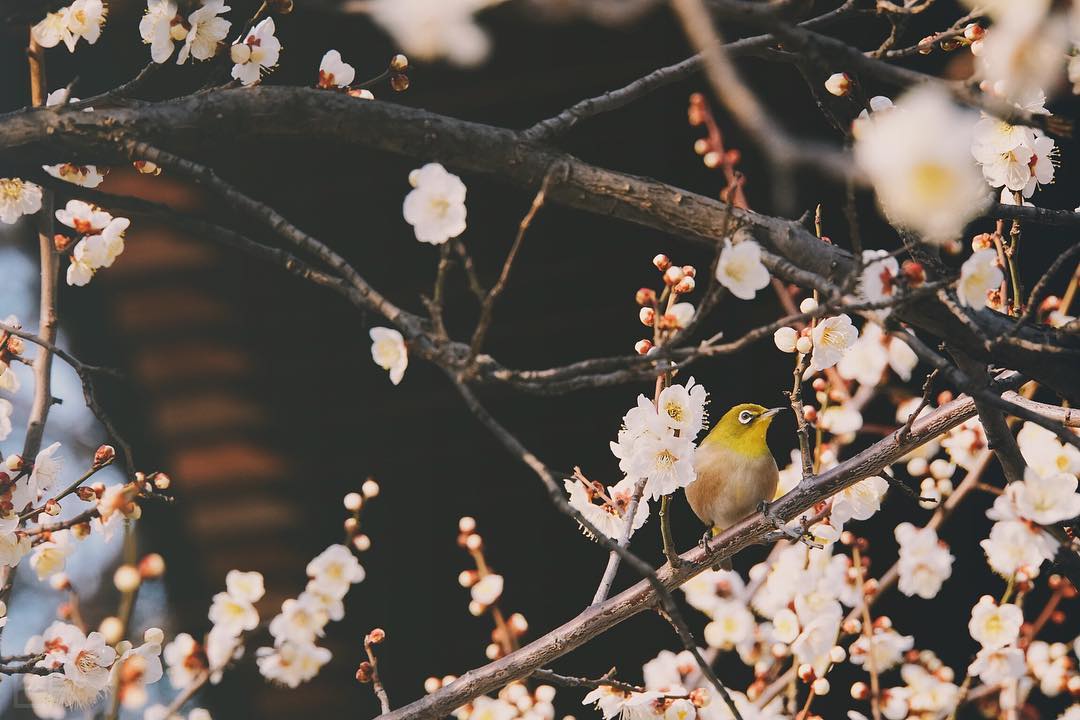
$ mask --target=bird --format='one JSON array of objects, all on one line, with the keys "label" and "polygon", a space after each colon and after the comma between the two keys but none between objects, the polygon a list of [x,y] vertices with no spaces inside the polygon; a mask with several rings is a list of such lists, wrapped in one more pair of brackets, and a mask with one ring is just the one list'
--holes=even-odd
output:
[{"label": "bird", "polygon": [[[766,441],[767,430],[776,414],[788,408],[780,407],[768,409],[758,404],[744,403],[734,406],[724,414],[698,446],[694,459],[696,478],[684,490],[692,511],[708,528],[702,542],[707,545],[708,540],[761,508],[774,498],[779,480],[779,470]],[[722,569],[731,569],[730,558],[720,562]]]}]

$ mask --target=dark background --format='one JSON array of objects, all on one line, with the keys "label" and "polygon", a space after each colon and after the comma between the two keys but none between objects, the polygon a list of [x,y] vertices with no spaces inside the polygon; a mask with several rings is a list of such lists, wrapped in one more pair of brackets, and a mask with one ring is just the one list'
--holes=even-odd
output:
[{"label": "dark background", "polygon": [[[296,692],[270,688],[247,662],[202,697],[217,717],[369,717],[378,713],[371,690],[353,681],[364,632],[378,625],[390,636],[379,652],[381,674],[396,707],[422,695],[423,680],[483,665],[491,619],[470,617],[457,574],[472,564],[455,542],[458,517],[475,516],[491,565],[507,579],[502,608],[528,617],[530,640],[572,617],[589,602],[607,558],[548,501],[541,485],[476,423],[439,370],[415,359],[396,389],[370,360],[369,326],[385,324],[280,271],[137,219],[123,258],[86,288],[63,288],[62,317],[80,358],[126,369],[130,381],[107,386],[105,400],[136,452],[139,468],[170,471],[178,503],[146,511],[141,548],[166,554],[173,631],[203,632],[210,598],[231,566],[264,571],[272,596],[260,609],[267,620],[280,600],[302,589],[305,560],[341,537],[341,497],[372,475],[383,491],[364,513],[363,526],[374,546],[362,559],[369,576],[348,595],[346,620],[327,629],[334,658],[314,683]],[[657,251],[706,269],[711,257],[674,237],[550,205],[537,216],[496,314],[487,349],[509,367],[538,367],[627,351],[642,334],[633,297],[638,286],[658,284],[650,259]],[[482,15],[495,40],[489,63],[472,72],[414,63],[409,92],[395,96],[383,85],[376,97],[472,120],[518,128],[687,55],[684,39],[666,11],[658,10],[625,27],[603,27],[580,20],[540,22],[516,2]],[[438,250],[416,242],[400,211],[408,171],[433,158],[409,160],[327,143],[265,144],[238,137],[203,154],[224,176],[342,253],[379,289],[408,309],[422,313],[419,293],[430,293]],[[597,165],[648,175],[711,196],[724,182],[692,152],[701,131],[686,124],[687,96],[707,87],[696,77],[578,127],[559,144]],[[590,476],[614,484],[618,465],[606,447],[643,385],[548,398],[481,388],[481,398],[529,448],[553,467],[582,466]],[[967,501],[942,533],[957,557],[952,577],[933,602],[892,594],[875,608],[962,674],[976,647],[964,627],[980,591],[1001,592],[976,543],[988,532],[989,495]],[[311,85],[324,50],[337,47],[362,77],[378,73],[396,48],[366,18],[306,9],[277,22],[284,52],[270,84]],[[142,7],[117,1],[99,44],[49,52],[50,90],[79,78],[74,95],[89,96],[132,76],[149,58],[135,31]],[[485,177],[467,175],[469,227],[463,236],[486,282],[492,282],[532,196]],[[714,415],[740,401],[777,404],[790,375],[789,358],[764,342],[746,354],[700,363],[692,372],[711,392]],[[555,663],[555,670],[597,677],[616,664],[621,678],[638,682],[642,663],[678,641],[656,614],[642,614]],[[832,137],[795,69],[751,59],[742,64],[749,80],[788,127],[805,136]],[[152,181],[117,170],[101,189],[143,192],[214,216],[270,243],[263,230],[164,176]],[[925,521],[930,513],[893,494],[868,527],[875,575],[896,559],[892,528],[902,520]],[[700,332],[732,336],[777,317],[780,308],[768,292],[756,303],[726,299]],[[846,246],[839,190],[806,172],[793,205],[801,210],[823,202],[826,234]],[[728,145],[743,150],[750,206],[770,211],[771,181],[752,148],[720,113]],[[1024,238],[1028,285],[1068,238],[1033,227]],[[467,338],[477,309],[455,269],[446,313],[452,334]],[[201,86],[207,66],[167,66],[146,97],[174,94]],[[1035,197],[1048,207],[1072,208],[1077,202],[1067,143],[1059,183]],[[837,671],[832,695],[814,704],[829,719],[848,707],[847,686],[862,673]],[[894,248],[896,239],[862,198],[864,241],[870,247]],[[674,504],[675,539],[685,549],[702,531],[680,496]],[[960,15],[950,3],[941,3],[907,35],[908,45]],[[876,46],[888,26],[871,18],[838,29],[865,47]],[[4,108],[26,104],[25,72],[8,70],[0,78]],[[23,31],[8,30],[0,47],[4,68],[22,68]],[[782,466],[795,440],[789,419],[777,423],[769,442]],[[750,672],[732,655],[721,658],[718,674],[734,688],[746,687]],[[656,519],[636,536],[635,551],[660,562]],[[587,717],[577,690],[560,690],[557,709]],[[866,413],[868,420],[891,422],[892,407],[879,400]],[[928,70],[942,67],[941,53],[909,63]],[[743,572],[764,553],[752,549],[735,561]],[[236,23],[254,8],[237,1],[229,17]],[[1076,632],[1050,628],[1053,639],[1070,640]],[[1037,701],[1053,717],[1064,703]],[[704,618],[690,611],[699,638]],[[919,373],[905,390],[918,391]],[[866,89],[895,96],[894,88]]]}]

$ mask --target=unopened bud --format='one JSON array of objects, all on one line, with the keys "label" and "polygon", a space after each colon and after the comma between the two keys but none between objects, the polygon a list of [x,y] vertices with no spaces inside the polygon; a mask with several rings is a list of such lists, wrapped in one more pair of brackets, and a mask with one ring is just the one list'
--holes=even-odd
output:
[{"label": "unopened bud", "polygon": [[639,306],[653,306],[656,301],[656,294],[654,290],[646,287],[642,287],[637,292],[635,296],[635,300]]},{"label": "unopened bud", "polygon": [[4,461],[5,466],[9,471],[18,472],[22,470],[24,466],[21,456],[17,454],[7,455]]},{"label": "unopened bud", "polygon": [[816,407],[809,405],[803,406],[803,413],[804,419],[808,422],[812,423],[816,422],[818,415]]},{"label": "unopened bud", "polygon": [[485,611],[485,606],[475,601],[470,601],[468,607],[470,614],[476,617],[481,616]]},{"label": "unopened bud", "polygon": [[818,306],[818,302],[812,297],[808,297],[801,301],[799,307],[801,313],[811,313],[817,310]]},{"label": "unopened bud", "polygon": [[54,517],[58,516],[61,511],[60,503],[55,498],[51,498],[44,503],[43,512],[48,515]]},{"label": "unopened bud", "polygon": [[940,406],[948,403],[952,401],[954,397],[953,392],[946,390],[939,393],[937,397],[937,404]]},{"label": "unopened bud", "polygon": [[426,693],[430,694],[435,692],[443,687],[440,679],[435,677],[428,677],[424,682],[424,689]]},{"label": "unopened bud", "polygon": [[864,682],[858,681],[853,683],[850,690],[851,697],[856,700],[865,700],[869,698],[870,692],[870,687]]},{"label": "unopened bud", "polygon": [[687,294],[693,292],[696,284],[694,277],[683,275],[685,276],[672,287],[673,292],[680,294]]},{"label": "unopened bud", "polygon": [[464,588],[470,588],[478,581],[478,573],[474,570],[465,570],[459,573],[458,580],[459,585]]},{"label": "unopened bud", "polygon": [[924,268],[920,263],[911,260],[903,262],[901,272],[911,286],[916,287],[922,285],[926,280],[926,276]]},{"label": "unopened bud", "polygon": [[655,310],[651,307],[641,307],[639,311],[639,319],[643,325],[650,327],[654,324],[656,315]]},{"label": "unopened bud", "polygon": [[642,339],[637,342],[634,347],[636,352],[640,355],[646,355],[653,349],[653,343],[647,339]]},{"label": "unopened bud", "polygon": [[722,164],[723,157],[718,151],[708,151],[703,157],[703,162],[706,167],[710,169],[714,169],[718,167]]},{"label": "unopened bud", "polygon": [[110,463],[115,459],[116,451],[111,445],[103,444],[95,451],[93,462],[95,467],[102,467]]},{"label": "unopened bud", "polygon": [[665,272],[670,268],[672,264],[669,258],[664,254],[657,254],[652,261],[655,267],[661,272]]},{"label": "unopened bud", "polygon": [[928,55],[933,52],[934,44],[934,35],[929,35],[920,40],[918,47],[918,52],[924,55]]},{"label": "unopened bud", "polygon": [[93,489],[89,487],[78,487],[75,492],[79,499],[85,502],[96,501],[97,496]]},{"label": "unopened bud", "polygon": [[520,636],[527,632],[528,628],[528,623],[525,617],[520,613],[513,613],[508,619],[508,624],[511,631]]},{"label": "unopened bud", "polygon": [[694,142],[694,150],[696,154],[700,155],[704,155],[709,151],[710,144],[706,138],[700,138]]},{"label": "unopened bud", "polygon": [[381,644],[386,638],[386,632],[381,628],[375,628],[370,631],[364,641],[369,644]]},{"label": "unopened bud", "polygon": [[130,593],[139,587],[141,580],[140,574],[136,567],[127,564],[119,566],[113,575],[114,584],[118,590],[124,593]]},{"label": "unopened bud", "polygon": [[475,519],[469,516],[465,516],[459,519],[458,528],[461,533],[470,533],[474,531],[476,527],[476,523]]},{"label": "unopened bud", "polygon": [[805,683],[810,684],[816,679],[816,674],[813,667],[810,664],[804,663],[799,666],[797,672],[799,678]]},{"label": "unopened bud", "polygon": [[817,392],[825,391],[828,385],[825,379],[818,377],[820,378],[815,378],[812,384],[812,388]]},{"label": "unopened bud", "polygon": [[165,491],[171,486],[171,478],[166,473],[158,472],[153,476],[153,484],[154,488],[160,491]]},{"label": "unopened bud", "polygon": [[823,677],[815,680],[812,685],[812,689],[815,694],[820,696],[827,695],[831,689],[829,681]]},{"label": "unopened bud", "polygon": [[801,336],[796,342],[796,350],[802,354],[807,354],[811,352],[813,347],[812,341],[809,337]]},{"label": "unopened bud", "polygon": [[161,555],[157,553],[151,553],[146,555],[139,561],[138,570],[142,578],[147,579],[155,579],[160,577],[164,574],[166,567],[165,561]]},{"label": "unopened bud", "polygon": [[101,621],[98,630],[104,637],[106,644],[111,645],[115,645],[123,639],[124,625],[120,618],[113,616],[108,616]]},{"label": "unopened bud", "polygon": [[370,662],[364,661],[360,663],[355,675],[356,680],[362,683],[368,683],[372,681],[373,673],[373,668]]},{"label": "unopened bud", "polygon": [[670,286],[674,285],[683,279],[684,275],[681,267],[677,266],[670,266],[664,273],[663,279],[665,283]]},{"label": "unopened bud", "polygon": [[990,233],[982,233],[974,236],[972,239],[971,246],[973,251],[977,251],[990,248],[994,246],[993,237]]},{"label": "unopened bud", "polygon": [[399,73],[403,73],[407,71],[409,67],[409,62],[407,56],[399,53],[393,56],[389,64],[389,68],[392,72]]},{"label": "unopened bud", "polygon": [[358,512],[362,506],[363,499],[360,493],[354,492],[350,492],[343,497],[343,504],[345,509],[351,512]]},{"label": "unopened bud", "polygon": [[390,79],[390,87],[396,92],[402,92],[408,89],[410,82],[408,76],[403,74],[395,74]]},{"label": "unopened bud", "polygon": [[365,499],[370,499],[378,496],[380,491],[380,486],[374,479],[369,478],[362,485],[361,491]]},{"label": "unopened bud", "polygon": [[343,524],[345,532],[351,537],[359,528],[359,523],[356,517],[347,517]]},{"label": "unopened bud", "polygon": [[978,23],[969,23],[964,30],[964,37],[968,40],[972,42],[982,39],[985,34],[985,29]]},{"label": "unopened bud", "polygon": [[847,654],[844,648],[838,645],[837,645],[830,648],[829,655],[830,661],[834,664],[842,663],[847,658]]},{"label": "unopened bud", "polygon": [[360,552],[365,552],[370,549],[371,545],[370,537],[362,533],[355,536],[352,541],[353,547]]},{"label": "unopened bud", "polygon": [[485,649],[485,655],[488,660],[495,660],[502,656],[501,646],[494,642],[487,645]]}]

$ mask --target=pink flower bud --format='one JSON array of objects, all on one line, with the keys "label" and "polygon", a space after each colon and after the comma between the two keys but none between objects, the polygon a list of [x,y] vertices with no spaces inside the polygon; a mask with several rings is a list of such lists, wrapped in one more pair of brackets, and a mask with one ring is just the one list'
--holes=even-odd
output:
[{"label": "pink flower bud", "polygon": [[651,307],[641,307],[639,311],[639,319],[643,325],[650,327],[653,326],[655,319],[655,310]]},{"label": "pink flower bud", "polygon": [[696,284],[694,278],[685,274],[685,276],[672,287],[673,292],[681,294],[687,294],[693,292]]},{"label": "pink flower bud", "polygon": [[826,90],[831,94],[838,97],[843,97],[849,95],[851,91],[852,83],[851,77],[842,72],[833,74],[826,80],[825,85]]},{"label": "pink flower bud", "polygon": [[93,462],[95,467],[101,467],[113,461],[116,455],[115,449],[111,446],[103,443],[95,452]]},{"label": "pink flower bud", "polygon": [[652,350],[653,344],[650,340],[646,339],[642,339],[636,343],[634,347],[636,352],[640,355],[645,355]]},{"label": "pink flower bud", "polygon": [[660,272],[664,272],[671,267],[671,260],[663,253],[655,255],[652,261],[654,265]]},{"label": "pink flower bud", "polygon": [[675,266],[670,266],[664,273],[664,283],[670,286],[676,284],[685,277],[681,267]]}]

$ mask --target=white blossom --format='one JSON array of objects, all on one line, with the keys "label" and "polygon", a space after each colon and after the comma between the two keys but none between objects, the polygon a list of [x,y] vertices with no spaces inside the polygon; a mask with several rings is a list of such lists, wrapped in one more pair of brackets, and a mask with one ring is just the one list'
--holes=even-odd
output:
[{"label": "white blossom", "polygon": [[924,85],[905,94],[894,109],[861,126],[855,145],[855,161],[872,183],[882,210],[892,221],[916,232],[927,242],[942,243],[957,238],[969,220],[977,216],[988,203],[990,194],[981,173],[969,153],[974,117],[954,105],[944,90]]},{"label": "white blossom", "polygon": [[306,570],[317,586],[339,597],[344,597],[352,585],[361,582],[365,577],[365,571],[353,553],[344,545],[336,544],[328,547],[308,563]]},{"label": "white blossom", "polygon": [[352,84],[355,77],[355,69],[347,63],[343,62],[339,51],[333,49],[326,52],[320,62],[317,85],[321,88],[345,88]]},{"label": "white blossom", "polygon": [[989,537],[980,542],[991,568],[1004,578],[1011,578],[1021,569],[1031,577],[1036,576],[1043,562],[1053,558],[1056,553],[1056,543],[1041,530],[1030,527],[1027,523],[1017,520],[1003,520],[995,523],[991,529]]},{"label": "white blossom", "polygon": [[268,72],[277,65],[281,49],[280,41],[275,36],[275,25],[272,17],[268,17],[258,23],[242,41],[231,46],[230,57],[234,64],[230,75],[247,87],[260,82],[263,72]]},{"label": "white blossom", "polygon": [[957,284],[957,296],[960,303],[978,310],[987,306],[987,292],[999,288],[1003,279],[1003,273],[998,264],[997,251],[991,247],[976,252],[963,263],[959,280]]},{"label": "white blossom", "polygon": [[761,260],[761,246],[754,240],[746,239],[734,244],[725,239],[716,268],[716,279],[736,297],[745,300],[753,299],[757,291],[767,286],[770,280],[769,274]]},{"label": "white blossom", "polygon": [[184,689],[194,682],[205,669],[205,663],[201,657],[202,647],[190,634],[180,633],[169,643],[164,646],[162,655],[167,669],[169,682],[173,688],[179,691]]},{"label": "white blossom", "polygon": [[420,60],[428,61],[444,59],[461,66],[474,66],[480,64],[488,55],[491,43],[487,33],[476,24],[473,15],[484,8],[498,3],[503,0],[441,0],[437,3],[426,0],[374,0],[369,10],[373,20],[391,35],[405,53]]},{"label": "white blossom", "polygon": [[865,634],[861,634],[857,640],[850,646],[850,659],[853,664],[870,668],[870,655],[873,654],[873,666],[877,672],[884,672],[899,664],[903,658],[905,652],[911,649],[914,645],[914,637],[902,635],[892,628],[880,627],[875,627],[870,640]]},{"label": "white blossom", "polygon": [[375,327],[368,332],[372,342],[372,357],[375,363],[389,372],[391,382],[395,385],[399,384],[408,366],[408,355],[403,336],[398,330],[385,327]]},{"label": "white blossom", "polygon": [[407,194],[403,204],[403,218],[413,227],[417,241],[438,245],[462,234],[466,228],[466,187],[459,177],[449,172],[440,163],[429,163],[409,173],[409,183],[414,189]]},{"label": "white blossom", "polygon": [[894,533],[900,547],[898,563],[899,576],[898,589],[907,596],[917,595],[922,598],[929,599],[937,595],[943,583],[951,574],[954,558],[947,548],[938,538],[935,529],[928,527],[919,529],[906,522],[897,526]]},{"label": "white blossom", "polygon": [[330,651],[310,643],[286,642],[275,648],[262,647],[257,652],[257,664],[260,672],[268,681],[294,688],[316,676],[321,668],[331,659]]},{"label": "white blossom", "polygon": [[798,331],[794,328],[785,326],[776,330],[773,337],[776,347],[783,352],[790,353],[794,353],[796,349],[796,345],[799,335]]},{"label": "white blossom", "polygon": [[1023,425],[1017,435],[1017,443],[1028,467],[1040,475],[1047,475],[1061,473],[1080,474],[1080,451],[1075,446],[1063,442],[1050,430],[1042,427],[1028,420]]},{"label": "white blossom", "polygon": [[285,600],[281,607],[281,613],[274,617],[269,624],[269,632],[275,639],[275,643],[292,642],[303,644],[313,642],[315,638],[324,636],[324,628],[329,620],[329,616],[321,605],[316,602],[312,596],[302,596],[295,599],[291,598]]},{"label": "white blossom", "polygon": [[968,628],[972,638],[979,642],[983,648],[995,649],[1014,644],[1018,639],[1023,620],[1022,610],[1016,605],[1009,603],[998,604],[991,596],[984,595],[972,609]]},{"label": "white blossom", "polygon": [[502,576],[494,573],[489,573],[472,586],[470,590],[472,600],[483,606],[487,607],[497,602],[502,593],[504,585],[504,580]]},{"label": "white blossom", "polygon": [[[583,481],[576,479],[564,479],[564,486],[569,495],[568,503],[580,512],[596,528],[611,539],[621,539],[626,529],[626,516],[633,493],[635,482],[629,478],[624,478],[621,482],[607,489],[608,497],[615,503],[614,507],[603,499],[599,505],[593,502],[595,494]],[[642,497],[637,507],[631,532],[636,531],[645,523],[649,515],[648,499]]]},{"label": "white blossom", "polygon": [[833,496],[830,520],[838,526],[842,526],[850,520],[866,520],[873,516],[880,508],[889,488],[888,482],[884,478],[877,476],[871,476],[852,485]]},{"label": "white blossom", "polygon": [[42,191],[38,185],[15,178],[0,178],[0,222],[7,224],[13,224],[22,216],[36,213],[41,209]]},{"label": "white blossom", "polygon": [[1026,468],[1023,481],[1011,483],[1005,490],[1020,516],[1042,525],[1049,525],[1080,516],[1080,495],[1077,491],[1078,481],[1076,476],[1068,473],[1040,474],[1030,468]]},{"label": "white blossom", "polygon": [[[176,3],[171,0],[147,0],[147,9],[139,25],[140,35],[144,43],[151,45],[151,57],[154,62],[161,64],[167,61],[174,51],[174,40],[183,39],[183,35],[187,32],[182,18],[178,15]],[[180,38],[174,37],[174,33]]]},{"label": "white blossom", "polygon": [[1023,651],[1015,647],[991,648],[984,647],[980,650],[968,669],[969,674],[976,676],[985,683],[995,685],[1008,681],[1017,679],[1025,674],[1026,668]]},{"label": "white blossom", "polygon": [[744,642],[751,637],[755,629],[756,625],[753,615],[741,601],[721,599],[713,607],[711,613],[712,621],[705,626],[704,633],[704,639],[710,647],[721,649],[729,649]]},{"label": "white blossom", "polygon": [[685,385],[673,384],[661,391],[656,402],[660,421],[670,429],[678,432],[680,436],[693,440],[702,430],[705,418],[705,405],[707,401],[707,392],[703,386],[695,382],[692,376]]},{"label": "white blossom", "polygon": [[[221,0],[203,0],[203,5],[190,14],[185,24],[186,34],[177,56],[177,64],[183,64],[189,56],[201,61],[211,59],[216,53],[219,45],[227,36],[232,22],[218,16],[232,9]],[[272,54],[273,59],[269,60],[271,53],[268,47],[278,42],[273,36],[272,22],[268,33],[271,37],[267,38],[267,33],[258,36],[261,50],[267,53],[266,62],[260,63],[268,69],[277,63],[276,50]],[[252,55],[256,54],[253,47]]]},{"label": "white blossom", "polygon": [[827,369],[837,364],[855,343],[858,337],[858,331],[853,325],[850,318],[846,313],[818,320],[812,331],[813,349],[811,357],[811,367],[818,371]]},{"label": "white blossom", "polygon": [[635,478],[647,480],[645,495],[653,500],[688,486],[696,477],[693,463],[694,447],[691,438],[669,435],[661,436],[646,434],[635,442],[633,454],[629,458],[629,475]]}]

